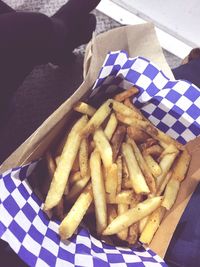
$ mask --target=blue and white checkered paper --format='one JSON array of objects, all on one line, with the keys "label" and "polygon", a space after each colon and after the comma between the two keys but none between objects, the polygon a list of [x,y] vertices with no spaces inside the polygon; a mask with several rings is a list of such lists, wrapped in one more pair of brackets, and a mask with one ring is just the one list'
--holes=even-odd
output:
[{"label": "blue and white checkered paper", "polygon": [[[65,242],[61,241],[58,234],[59,221],[50,220],[42,210],[43,204],[33,192],[29,185],[28,180],[29,175],[35,166],[37,162],[21,167],[13,169],[5,173],[0,176],[0,237],[9,243],[13,250],[30,266],[59,266],[85,266],[97,267],[112,266],[110,267],[141,266],[156,267],[167,266],[162,259],[149,249],[142,249],[115,247],[106,244],[91,236],[87,229],[80,227],[74,235],[70,239]],[[198,107],[200,106],[199,89],[190,83],[183,81],[170,81],[155,65],[145,58],[139,57],[130,60],[125,52],[109,52],[98,78],[94,86],[92,94],[97,93],[100,88],[106,92],[112,91],[118,88],[128,89],[133,84],[139,87],[140,92],[135,101],[136,105],[141,108],[145,115],[159,128],[181,142],[184,143],[194,138],[199,135],[200,127],[200,111]]]}]

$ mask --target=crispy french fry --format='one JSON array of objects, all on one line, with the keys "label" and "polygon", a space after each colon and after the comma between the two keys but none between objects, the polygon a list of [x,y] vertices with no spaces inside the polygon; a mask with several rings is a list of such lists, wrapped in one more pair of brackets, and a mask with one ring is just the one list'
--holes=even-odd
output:
[{"label": "crispy french fry", "polygon": [[133,150],[137,161],[142,172],[145,178],[147,184],[152,194],[156,192],[156,185],[155,180],[151,173],[149,168],[144,159],[141,152],[140,151],[135,142],[133,139],[128,138],[127,141],[130,145],[131,144]]},{"label": "crispy french fry", "polygon": [[78,195],[85,187],[90,179],[90,175],[86,175],[86,176],[82,178],[73,184],[67,195],[65,196],[67,200],[74,200]]},{"label": "crispy french fry", "polygon": [[145,120],[145,118],[142,114],[133,104],[130,100],[129,98],[128,98],[124,100],[124,104],[128,107],[132,109],[135,113],[135,116],[133,117],[140,119],[141,120]]},{"label": "crispy french fry", "polygon": [[120,215],[109,224],[102,234],[105,235],[110,235],[115,234],[125,229],[134,223],[138,221],[147,216],[160,206],[163,198],[161,197],[152,197],[154,198],[150,198],[140,203],[133,208]]},{"label": "crispy french fry", "polygon": [[123,190],[120,192],[115,196],[113,196],[109,194],[106,195],[106,202],[109,204],[131,204],[133,200],[134,196],[133,194],[133,190]]},{"label": "crispy french fry", "polygon": [[116,95],[115,95],[114,99],[117,101],[121,102],[125,100],[125,99],[130,97],[133,96],[139,92],[138,88],[137,88],[133,86],[132,88],[131,86],[131,88],[120,93]]},{"label": "crispy french fry", "polygon": [[158,129],[150,123],[149,122],[148,126],[143,128],[145,131],[146,129],[147,134],[151,135],[154,138],[159,141],[163,141],[161,142],[165,143],[169,145],[170,144],[174,144],[178,149],[183,150],[184,148],[184,146],[175,140],[173,139],[168,135],[164,133]]},{"label": "crispy french fry", "polygon": [[162,170],[159,165],[154,159],[151,155],[147,155],[144,153],[143,152],[144,161],[145,159],[146,163],[148,166],[151,172],[154,177],[158,177],[160,174],[161,176]]},{"label": "crispy french fry", "polygon": [[111,146],[102,129],[100,129],[100,128],[96,130],[93,137],[95,144],[101,156],[101,158],[103,162],[105,168],[107,169],[112,166],[113,160],[113,154]]},{"label": "crispy french fry", "polygon": [[159,196],[162,194],[166,186],[171,178],[172,174],[172,173],[171,169],[166,175],[163,180],[163,181],[160,186],[161,187],[157,188],[157,190],[156,195]]},{"label": "crispy french fry", "polygon": [[141,170],[140,169],[135,156],[131,145],[127,143],[123,143],[122,146],[122,152],[127,164],[128,169],[130,177],[134,191],[139,194],[141,193],[148,194],[150,191],[148,187],[144,177]]},{"label": "crispy french fry", "polygon": [[127,117],[119,113],[116,113],[116,116],[119,121],[123,123],[128,125],[137,127],[138,128],[145,129],[149,124],[149,122],[145,121],[142,120],[134,117]]},{"label": "crispy french fry", "polygon": [[106,136],[108,139],[109,141],[112,137],[114,132],[115,132],[118,122],[114,113],[112,113],[106,126],[104,130],[104,132]]},{"label": "crispy french fry", "polygon": [[162,203],[162,206],[166,208],[168,210],[170,210],[174,203],[175,203],[180,186],[180,181],[179,181],[175,179],[170,179],[170,180],[166,187],[164,194],[164,199]]},{"label": "crispy french fry", "polygon": [[132,117],[138,119],[138,113],[137,113],[132,109],[120,102],[113,100],[113,110],[117,113],[122,115],[123,116],[128,117]]},{"label": "crispy french fry", "polygon": [[112,101],[113,100],[109,99],[103,104],[102,104],[90,119],[87,124],[83,129],[82,132],[82,136],[87,136],[93,132],[98,128],[100,127],[103,122],[109,115],[111,111],[112,105]]},{"label": "crispy french fry", "polygon": [[96,111],[96,109],[86,103],[82,102],[78,102],[74,105],[73,109],[78,112],[85,114],[89,116],[93,116]]},{"label": "crispy french fry", "polygon": [[110,223],[117,217],[117,213],[115,205],[107,205],[108,220],[108,223]]},{"label": "crispy french fry", "polygon": [[112,149],[113,153],[113,160],[115,163],[115,161],[117,157],[122,143],[125,137],[126,131],[126,127],[121,125],[119,126],[118,126],[111,140]]},{"label": "crispy french fry", "polygon": [[93,198],[91,184],[89,184],[81,194],[76,201],[67,215],[61,223],[59,227],[59,233],[61,237],[62,240],[70,238],[73,234],[82,220],[92,202]]},{"label": "crispy french fry", "polygon": [[173,144],[171,144],[167,146],[160,155],[158,159],[159,163],[165,155],[170,154],[177,153],[178,150],[177,149]]},{"label": "crispy french fry", "polygon": [[175,159],[177,156],[179,152],[177,149],[175,153],[167,154],[164,156],[160,162],[160,166],[162,170],[161,176],[160,174],[157,178],[156,176],[157,189],[158,187],[158,190],[161,185],[163,181],[170,169],[175,160]]},{"label": "crispy french fry", "polygon": [[44,210],[48,210],[52,208],[57,205],[62,197],[63,194],[68,180],[71,169],[75,159],[78,152],[79,147],[81,140],[80,130],[86,125],[87,121],[88,120],[86,115],[85,115],[75,123],[71,130],[71,131],[68,136],[67,141],[64,147],[62,154],[55,172],[45,201]]},{"label": "crispy french fry", "polygon": [[[118,204],[118,215],[120,215],[124,213],[129,209],[129,205],[125,204]],[[128,236],[128,228],[126,228],[117,233],[118,238],[120,238],[122,240],[126,240]]]},{"label": "crispy french fry", "polygon": [[133,126],[128,126],[127,129],[127,133],[129,137],[133,139],[136,143],[144,143],[150,136],[147,134],[142,130]]},{"label": "crispy french fry", "polygon": [[104,182],[101,166],[101,160],[99,152],[96,150],[91,154],[90,161],[91,176],[92,184],[92,189],[93,191],[95,208],[96,222],[97,234],[101,234],[104,229],[106,228],[107,224],[107,213],[106,200],[106,196]]},{"label": "crispy french fry", "polygon": [[88,141],[85,137],[84,140],[83,138],[80,145],[79,154],[79,163],[81,176],[84,178],[86,176],[88,176],[90,171],[89,170],[89,152]]},{"label": "crispy french fry", "polygon": [[69,177],[69,182],[71,185],[80,180],[81,178],[82,180],[82,177],[80,171],[76,171],[78,172],[71,173]]},{"label": "crispy french fry", "polygon": [[148,147],[144,149],[144,145],[143,147],[142,145],[143,151],[146,155],[151,155],[157,157],[158,157],[162,154],[163,150],[159,145],[155,145]]},{"label": "crispy french fry", "polygon": [[117,183],[117,192],[118,194],[121,190],[122,186],[122,160],[121,156],[118,156],[116,163],[117,165],[117,178],[118,176]]},{"label": "crispy french fry", "polygon": [[162,206],[157,209],[150,215],[146,224],[143,230],[139,239],[139,241],[145,244],[150,244],[150,243],[162,220],[166,211],[166,209]]},{"label": "crispy french fry", "polygon": [[105,189],[106,193],[110,194],[111,197],[115,197],[117,192],[118,178],[118,173],[117,164],[113,163],[110,167],[106,172],[105,183]]}]

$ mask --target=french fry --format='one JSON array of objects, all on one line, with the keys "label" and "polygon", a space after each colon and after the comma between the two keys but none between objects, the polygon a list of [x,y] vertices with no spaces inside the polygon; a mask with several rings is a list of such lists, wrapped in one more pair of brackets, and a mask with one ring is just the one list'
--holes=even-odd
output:
[{"label": "french fry", "polygon": [[107,205],[108,220],[108,223],[110,223],[117,217],[117,213],[115,205]]},{"label": "french fry", "polygon": [[80,170],[79,159],[79,158],[78,154],[77,154],[73,164],[72,167],[71,171],[72,170],[74,172],[76,172]]},{"label": "french fry", "polygon": [[120,156],[119,155],[116,162],[117,166],[117,178],[118,176],[117,183],[117,192],[118,194],[121,190],[122,186],[122,157]]},{"label": "french fry", "polygon": [[113,100],[113,109],[117,114],[121,114],[123,116],[128,117],[132,117],[138,119],[138,113],[137,113],[132,109],[120,102]]},{"label": "french fry", "polygon": [[82,220],[92,202],[93,198],[93,197],[91,185],[90,183],[80,195],[77,200],[72,207],[67,215],[61,223],[59,227],[59,233],[61,237],[62,241],[63,240],[70,238],[73,234]]},{"label": "french fry", "polygon": [[105,103],[101,105],[90,119],[87,124],[82,131],[82,136],[87,136],[93,132],[98,128],[100,127],[103,122],[109,115],[111,111],[112,107],[112,100],[110,99],[108,99]]},{"label": "french fry", "polygon": [[143,151],[146,155],[151,155],[157,157],[158,157],[162,154],[163,150],[159,145],[155,145],[145,148],[144,149],[144,145],[143,147],[142,145]]},{"label": "french fry", "polygon": [[147,222],[140,236],[139,241],[145,244],[147,244],[149,245],[155,233],[160,225],[161,222],[163,218],[166,211],[166,209],[161,206],[162,207],[160,207],[154,211],[153,212],[149,217]]},{"label": "french fry", "polygon": [[166,186],[171,178],[172,174],[172,173],[171,169],[166,175],[164,178],[163,182],[161,183],[160,187],[157,188],[157,190],[156,195],[159,196],[162,194]]},{"label": "french fry", "polygon": [[149,122],[145,121],[142,120],[134,117],[127,117],[119,113],[116,113],[116,116],[119,121],[130,126],[134,126],[141,129],[145,129],[149,124]]},{"label": "french fry", "polygon": [[122,125],[118,126],[111,140],[112,149],[113,153],[113,160],[115,163],[115,161],[117,157],[122,143],[125,137],[126,131],[126,127]]},{"label": "french fry", "polygon": [[139,223],[137,222],[133,224],[129,227],[129,229],[128,240],[127,238],[128,243],[132,245],[136,243],[138,238],[139,232]]},{"label": "french fry", "polygon": [[143,218],[139,221],[139,233],[141,234],[148,220],[149,216],[147,216]]},{"label": "french fry", "polygon": [[144,177],[141,170],[140,169],[135,156],[131,145],[127,143],[123,143],[122,146],[122,152],[127,164],[128,169],[133,188],[135,192],[139,194],[141,193],[148,194],[150,191],[148,187]]},{"label": "french fry", "polygon": [[162,170],[159,165],[154,159],[151,155],[146,155],[146,153],[143,153],[144,161],[145,159],[146,163],[148,166],[151,172],[154,177],[158,177],[160,174],[161,176]]},{"label": "french fry", "polygon": [[71,173],[69,177],[69,182],[71,185],[80,180],[81,178],[82,180],[82,177],[80,171],[76,171],[78,172]]},{"label": "french fry", "polygon": [[[125,204],[118,204],[118,215],[120,215],[124,213],[129,209],[129,205]],[[128,228],[126,228],[117,233],[118,238],[120,238],[122,240],[126,240],[128,236]]]},{"label": "french fry", "polygon": [[91,177],[92,183],[92,187],[94,198],[95,209],[96,221],[97,234],[101,234],[103,230],[107,227],[107,217],[106,196],[104,183],[101,166],[101,162],[100,153],[96,150],[91,154],[90,161]]},{"label": "french fry", "polygon": [[142,130],[133,126],[128,126],[127,129],[127,133],[129,137],[133,139],[136,143],[144,143],[150,136],[147,134]]},{"label": "french fry", "polygon": [[124,104],[128,107],[132,109],[135,113],[135,116],[133,117],[140,119],[141,120],[145,120],[145,118],[142,114],[133,104],[130,100],[129,98],[128,98],[124,100]]},{"label": "french fry", "polygon": [[85,137],[84,140],[83,138],[80,145],[79,154],[79,163],[81,176],[84,178],[85,176],[89,175],[89,152],[88,141]]},{"label": "french fry", "polygon": [[133,86],[132,88],[131,86],[131,88],[120,93],[116,95],[115,95],[114,99],[117,101],[121,102],[125,100],[125,99],[130,97],[133,96],[139,92],[138,88],[137,88]]},{"label": "french fry", "polygon": [[71,169],[75,159],[78,152],[79,147],[81,140],[80,130],[86,125],[87,121],[88,120],[86,115],[80,118],[74,125],[71,130],[69,134],[60,159],[52,180],[47,196],[45,201],[44,210],[48,210],[56,206],[59,202],[62,197],[63,194],[68,180]]},{"label": "french fry", "polygon": [[179,152],[177,149],[175,153],[167,154],[163,157],[159,164],[162,170],[161,176],[160,174],[157,178],[156,176],[157,189],[158,187],[158,190],[161,185],[163,181],[170,169],[175,160],[175,159],[177,156]]},{"label": "french fry", "polygon": [[112,138],[113,134],[115,131],[118,123],[116,117],[114,113],[113,112],[110,116],[109,120],[104,130],[104,132],[108,140],[110,140]]},{"label": "french fry", "polygon": [[127,177],[128,178],[124,178],[122,181],[122,189],[132,189],[133,187],[132,188],[132,183],[130,179]]},{"label": "french fry", "polygon": [[110,167],[106,172],[105,183],[105,189],[106,193],[110,194],[111,198],[116,196],[118,183],[118,173],[117,164],[113,163]]},{"label": "french fry", "polygon": [[86,176],[80,179],[74,183],[66,196],[65,196],[67,200],[74,200],[78,195],[84,188],[87,184],[90,179],[90,175],[86,175]]},{"label": "french fry", "polygon": [[160,155],[158,159],[159,163],[165,155],[170,154],[177,153],[178,150],[177,149],[173,144],[171,144],[167,146]]},{"label": "french fry", "polygon": [[111,146],[102,129],[101,130],[100,128],[96,130],[93,137],[96,147],[98,150],[101,156],[101,158],[103,162],[104,166],[106,169],[110,168],[113,162],[113,154]]},{"label": "french fry", "polygon": [[131,204],[133,200],[133,190],[123,190],[120,192],[115,196],[108,194],[106,196],[106,202],[109,204]]},{"label": "french fry", "polygon": [[129,174],[128,168],[126,162],[125,158],[123,156],[122,159],[122,180],[125,179],[130,179]]},{"label": "french fry", "polygon": [[190,154],[188,152],[186,148],[181,154],[177,160],[173,169],[172,177],[166,187],[164,194],[164,199],[162,205],[164,207],[168,210],[171,208],[175,201],[176,200],[180,185],[180,182],[182,182],[186,175],[189,165],[191,158]]},{"label": "french fry", "polygon": [[130,144],[131,144],[133,150],[137,161],[142,172],[145,178],[147,184],[152,194],[156,192],[156,185],[155,180],[151,173],[149,168],[144,159],[141,152],[140,151],[135,142],[133,139],[127,138],[127,142]]},{"label": "french fry", "polygon": [[124,213],[120,215],[111,222],[103,232],[102,234],[105,235],[112,235],[117,233],[125,229],[134,223],[149,215],[150,214],[156,209],[160,206],[163,198],[161,197],[154,197],[146,200],[140,203],[135,207],[128,210]]},{"label": "french fry", "polygon": [[93,116],[96,111],[96,109],[86,103],[82,102],[78,102],[74,105],[73,109],[78,112],[85,114],[89,116]]}]

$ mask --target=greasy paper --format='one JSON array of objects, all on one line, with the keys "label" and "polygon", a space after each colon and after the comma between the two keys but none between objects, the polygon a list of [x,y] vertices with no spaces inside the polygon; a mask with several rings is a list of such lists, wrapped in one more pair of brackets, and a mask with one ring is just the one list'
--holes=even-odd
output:
[{"label": "greasy paper", "polygon": [[[104,61],[106,55],[109,51],[120,50],[126,50],[130,57],[141,56],[146,57],[159,66],[168,77],[173,79],[173,75],[168,65],[167,64],[156,36],[154,28],[152,24],[147,23],[139,25],[121,27],[102,34],[93,39],[87,48],[84,64],[84,82],[71,97],[60,106],[25,142],[4,162],[0,168],[1,173],[11,168],[24,164],[41,157],[55,138],[66,128],[66,124],[72,114],[72,108],[75,103],[84,96],[92,86],[97,78],[100,69]],[[157,232],[150,246],[156,253],[163,257],[166,251],[172,235],[179,220],[181,215],[184,210],[189,199],[197,184],[199,175],[198,164],[198,159],[200,155],[199,145],[200,146],[199,138],[187,145],[192,153],[192,161],[187,178],[182,184],[178,199],[175,205],[169,213],[165,217],[161,226]]]}]

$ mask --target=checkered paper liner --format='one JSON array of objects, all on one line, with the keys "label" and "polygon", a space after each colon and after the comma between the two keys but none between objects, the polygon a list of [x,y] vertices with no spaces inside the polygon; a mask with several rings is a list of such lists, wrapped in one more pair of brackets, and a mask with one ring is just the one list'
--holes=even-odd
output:
[{"label": "checkered paper liner", "polygon": [[[38,162],[34,162],[22,167],[15,168],[2,174],[0,178],[0,233],[1,239],[7,241],[15,252],[30,266],[90,266],[94,267],[105,266],[121,267],[126,266],[143,266],[154,267],[167,266],[161,258],[149,249],[140,248],[130,248],[114,247],[98,240],[91,235],[86,228],[79,227],[76,233],[68,240],[64,242],[60,240],[58,233],[59,221],[50,220],[42,210],[43,204],[32,191],[28,181],[29,175]],[[199,89],[190,83],[183,81],[170,81],[155,65],[145,58],[139,57],[133,59],[129,58],[124,50],[117,52],[112,52],[108,54],[101,70],[98,78],[93,88],[92,95],[98,95],[99,92],[111,92],[119,88],[128,89],[133,83],[141,90],[135,101],[135,105],[141,108],[144,114],[159,128],[181,142],[185,143],[199,135],[199,131],[200,111],[198,107],[200,103],[200,97]]]}]

